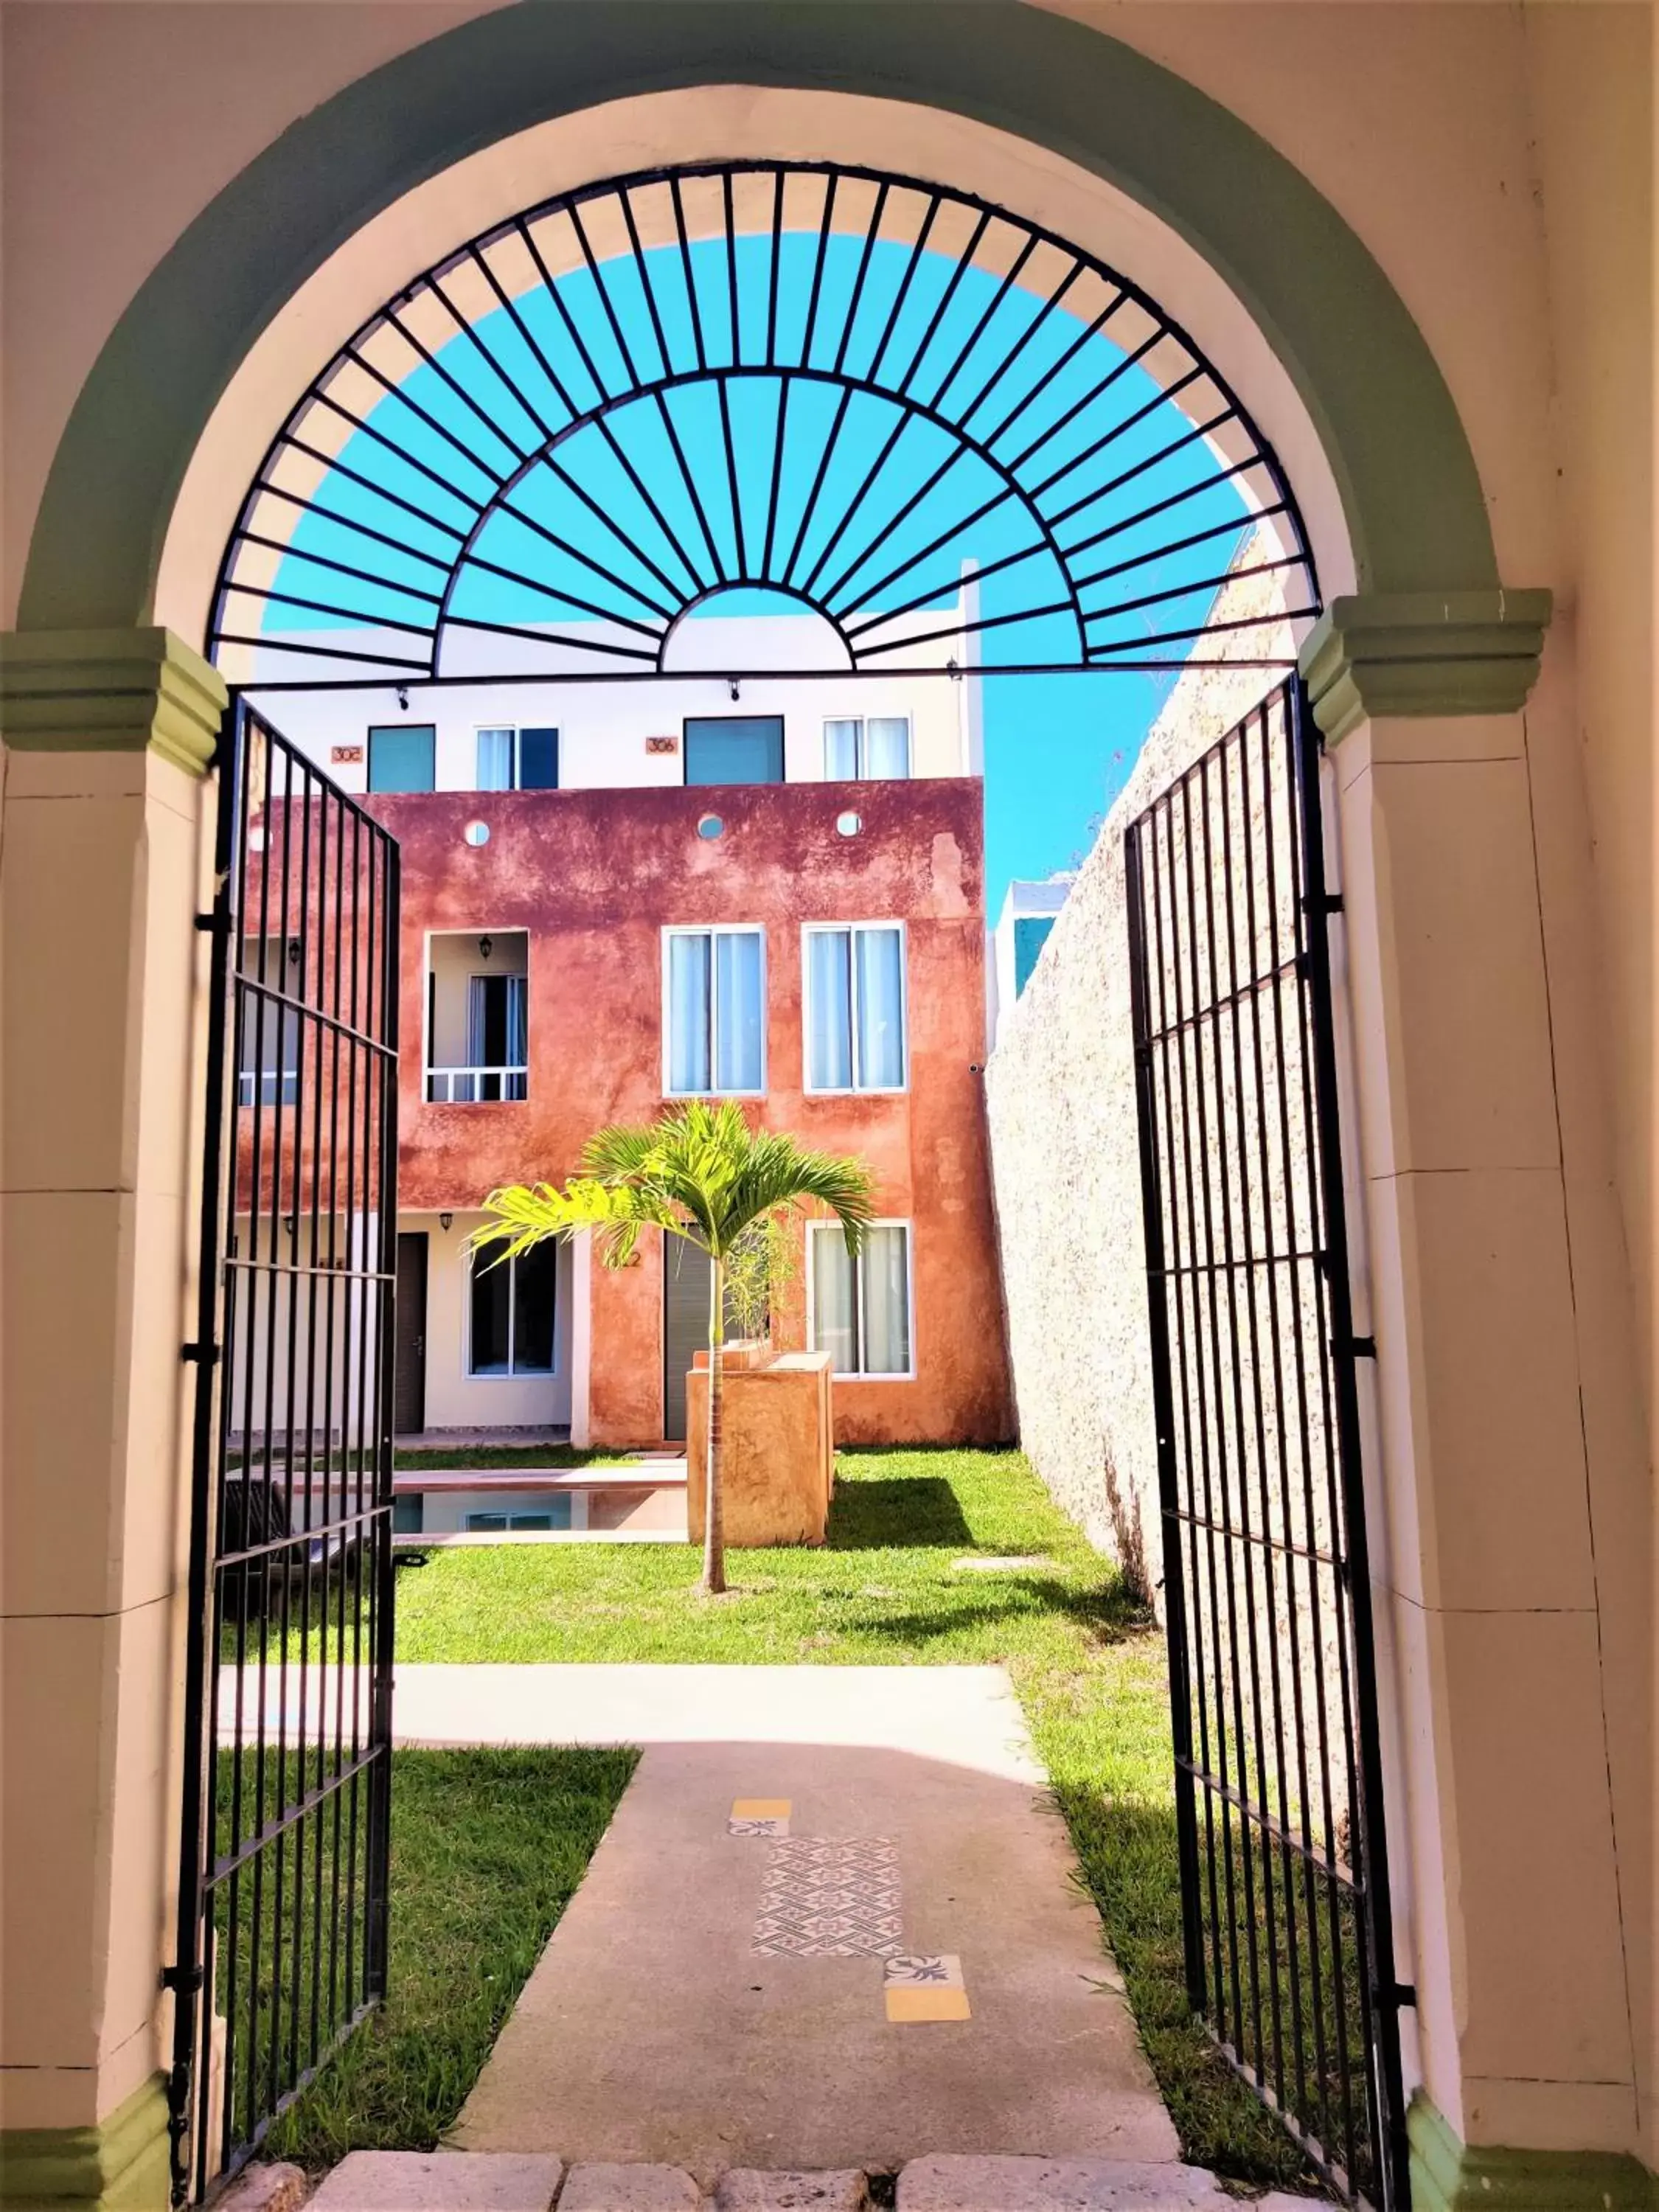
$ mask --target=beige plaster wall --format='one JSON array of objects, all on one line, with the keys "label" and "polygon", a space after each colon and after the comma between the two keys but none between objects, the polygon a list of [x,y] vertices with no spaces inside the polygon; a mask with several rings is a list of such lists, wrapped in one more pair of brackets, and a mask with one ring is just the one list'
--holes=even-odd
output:
[{"label": "beige plaster wall", "polygon": [[[1021,1442],[1040,1476],[1062,1505],[1161,1607],[1162,1558],[1130,1006],[1122,834],[1140,811],[1262,697],[1276,679],[1259,667],[1191,670],[1175,684],[1123,791],[1111,806],[1023,994],[1003,1020],[985,1078],[1008,1329]],[[1243,620],[1283,608],[1276,576],[1235,577],[1217,602],[1218,621]],[[1220,632],[1219,657],[1292,653],[1289,624],[1274,632]]]}]

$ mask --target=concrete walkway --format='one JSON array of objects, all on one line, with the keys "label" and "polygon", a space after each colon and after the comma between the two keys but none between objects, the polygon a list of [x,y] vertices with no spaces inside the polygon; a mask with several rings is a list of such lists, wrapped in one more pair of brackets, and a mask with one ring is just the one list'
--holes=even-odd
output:
[{"label": "concrete walkway", "polygon": [[1077,1886],[1065,1826],[1043,1801],[1042,1778],[1006,1674],[998,1668],[620,1667],[399,1668],[395,1709],[399,1742],[641,1743],[645,1754],[617,1814],[464,2110],[452,2141],[466,2151],[554,2154],[565,2160],[662,2162],[709,2179],[730,2167],[887,2169],[934,2150],[1174,2161],[1178,2152],[1090,1904]]}]

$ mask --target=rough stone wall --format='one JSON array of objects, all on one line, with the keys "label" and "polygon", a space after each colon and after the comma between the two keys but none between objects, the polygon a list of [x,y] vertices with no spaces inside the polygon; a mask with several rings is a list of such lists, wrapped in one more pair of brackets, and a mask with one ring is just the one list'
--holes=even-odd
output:
[{"label": "rough stone wall", "polygon": [[[1206,651],[1234,665],[1184,672],[1154,725],[1127,786],[1112,807],[987,1067],[987,1097],[1009,1339],[1021,1443],[1062,1509],[1158,1603],[1162,1569],[1131,1023],[1123,857],[1124,826],[1279,680],[1274,671],[1239,665],[1248,657],[1289,657],[1293,649],[1288,624],[1269,629],[1215,630]],[[1278,575],[1240,573],[1261,555],[1255,539],[1247,542],[1214,610],[1218,624],[1282,611]]]}]

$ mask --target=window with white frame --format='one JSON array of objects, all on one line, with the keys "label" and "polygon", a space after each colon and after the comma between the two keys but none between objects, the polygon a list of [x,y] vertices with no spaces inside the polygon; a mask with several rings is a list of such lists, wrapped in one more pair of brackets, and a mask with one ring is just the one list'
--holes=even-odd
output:
[{"label": "window with white frame", "polygon": [[471,1268],[468,1373],[476,1379],[550,1375],[555,1371],[556,1244],[550,1239],[505,1261],[483,1252],[475,1255]]},{"label": "window with white frame", "polygon": [[492,1534],[545,1532],[572,1528],[574,1523],[572,1497],[551,1497],[545,1506],[532,1511],[485,1510],[466,1511],[463,1523],[465,1533]]},{"label": "window with white frame", "polygon": [[898,923],[862,923],[842,926],[809,926],[804,932],[805,1087],[809,1092],[885,1091],[903,1090],[907,1081],[907,1026],[904,932]]},{"label": "window with white frame", "polygon": [[824,726],[824,773],[827,781],[908,779],[911,774],[910,720],[907,716],[872,716],[868,718],[827,719]]},{"label": "window with white frame", "polygon": [[301,997],[302,948],[299,937],[244,940],[240,975],[260,988],[242,993],[239,1099],[242,1107],[292,1105],[298,1100],[302,1018],[293,1007],[278,1003],[276,994],[290,1000]]},{"label": "window with white frame", "polygon": [[476,787],[479,791],[550,789],[558,787],[558,729],[552,727],[491,726],[477,730]]},{"label": "window with white frame", "polygon": [[813,1348],[830,1353],[834,1372],[842,1376],[901,1379],[915,1375],[911,1306],[910,1224],[885,1221],[871,1225],[857,1259],[848,1255],[842,1231],[833,1222],[809,1224],[811,1329]]},{"label": "window with white frame", "polygon": [[764,932],[755,927],[718,927],[707,928],[672,928],[665,932],[665,1074],[666,1092],[672,1096],[760,1094],[765,1090],[764,1017]]}]

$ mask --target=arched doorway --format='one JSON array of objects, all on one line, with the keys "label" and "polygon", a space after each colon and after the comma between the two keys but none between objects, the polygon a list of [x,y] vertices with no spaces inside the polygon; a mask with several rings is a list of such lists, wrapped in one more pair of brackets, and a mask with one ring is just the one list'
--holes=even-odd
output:
[{"label": "arched doorway", "polygon": [[[1161,1237],[1179,1151],[1226,1182],[1230,1113],[1213,1016],[1294,975],[1287,1022],[1319,1066],[1318,1100],[1297,1093],[1305,1143],[1277,1166],[1295,1186],[1285,1221],[1265,1224],[1267,1274],[1310,1261],[1312,1295],[1348,1266],[1330,1178],[1334,1127],[1316,740],[1289,671],[1291,642],[1321,611],[1309,538],[1281,463],[1221,371],[1140,287],[1051,231],[947,185],[850,165],[748,161],[685,165],[591,185],[517,212],[445,254],[359,325],[287,415],[239,508],[213,592],[210,648],[244,695],[228,764],[224,935],[234,950],[219,1054],[264,1068],[270,869],[282,851],[281,936],[299,946],[292,1098],[273,1097],[270,1199],[260,1188],[257,1125],[248,1194],[229,1217],[271,1215],[265,1269],[331,1275],[335,1239],[287,1254],[276,1236],[284,1156],[304,1149],[306,1030],[338,1024],[337,976],[306,954],[313,770],[276,727],[284,703],[364,696],[433,749],[434,703],[451,687],[655,684],[679,669],[717,672],[733,696],[757,678],[1021,684],[1045,678],[1227,667],[1255,671],[1272,699],[1217,758],[1223,797],[1212,841],[1208,762],[1159,805],[1186,833],[1135,845],[1138,884],[1166,850],[1172,882],[1129,917],[1141,997],[1166,983],[1149,938],[1194,907],[1234,906],[1241,864],[1254,922],[1259,836],[1262,907],[1300,948],[1185,1009],[1183,954],[1172,953],[1175,1012],[1137,1037],[1163,1088],[1143,1099],[1150,1231]],[[1364,1551],[1357,1435],[1316,1413],[1301,1440],[1306,1485],[1322,1455],[1324,1505],[1267,1510],[1267,1442],[1290,1418],[1237,1318],[1187,1358],[1184,1277],[1237,1267],[1231,1212],[1200,1261],[1191,1197],[1170,1216],[1182,1262],[1152,1264],[1177,1746],[1190,1994],[1241,2071],[1276,2103],[1330,2178],[1360,2200],[1397,2203],[1404,2185],[1399,2057],[1370,1622],[1345,1571],[1295,1589],[1296,1562]],[[248,1845],[239,1832],[185,1882],[199,1889],[207,1986],[226,1980],[206,1933],[222,1879],[233,1884],[228,1934],[230,2063],[254,2040],[258,1972],[239,1973],[234,1893]],[[237,1343],[237,1297],[258,1322],[257,1226],[252,1274],[236,1231],[223,1255],[222,1357],[251,1405],[257,1349]],[[1302,1390],[1326,1407],[1348,1388],[1346,1346],[1291,1310],[1283,1352],[1316,1365]],[[267,1285],[264,1368],[313,1372],[295,1292],[283,1306]],[[391,1450],[383,1443],[360,1533],[376,1592],[388,1580]],[[1259,1136],[1291,1114],[1300,1058],[1255,1054]],[[1229,1429],[1217,1506],[1206,1436],[1176,1432],[1175,1377]],[[1198,1547],[1227,1553],[1228,1638],[1202,1634]],[[234,2156],[263,2116],[260,2099],[227,2102],[198,2170]],[[384,1912],[386,1836],[371,1765],[365,1925]],[[227,1429],[198,1461],[199,1510],[224,1528]],[[365,1756],[383,1760],[390,1741],[389,1649],[380,1639]],[[1256,1597],[1253,1547],[1288,1577],[1288,1604]],[[465,1071],[465,1084],[525,1085],[529,1047],[501,1045],[523,1068]],[[200,2021],[181,2014],[179,2082],[198,2079]],[[377,1954],[367,1943],[344,2020],[376,1995]],[[238,1677],[246,1636],[225,1661],[222,1595],[206,1640]],[[238,1541],[210,1572],[222,1594],[246,1568]],[[326,935],[329,836],[313,840]],[[1173,1080],[1168,1051],[1185,1032],[1194,1051]],[[305,1788],[291,1807],[304,1864]],[[1273,1647],[1265,1706],[1260,1643]],[[1224,763],[1237,757],[1237,821]],[[365,1277],[391,1278],[389,1247]]]},{"label": "arched doorway", "polygon": [[[136,483],[136,477],[108,488],[117,495],[112,504],[125,506],[129,517],[141,516],[139,532],[148,542],[137,554],[131,536],[124,547],[118,544],[122,532],[93,532],[100,563],[108,551],[111,563],[98,568],[88,567],[83,560],[88,540],[83,530],[77,555],[82,563],[82,576],[65,591],[71,564],[63,558],[68,542],[59,535],[57,556],[52,553],[52,529],[67,519],[67,511],[58,503],[52,525],[38,542],[42,562],[31,581],[28,618],[36,623],[94,619],[131,620],[134,611],[148,609],[154,552],[159,532],[158,520],[206,412],[201,387],[191,392],[185,377],[168,399],[179,398],[185,413],[196,407],[196,419],[185,436],[174,438],[170,434],[148,441],[148,457],[137,464],[137,474],[158,468],[160,489],[153,498]],[[1401,556],[1402,536],[1390,539],[1380,520],[1390,506],[1396,520],[1409,508],[1414,531],[1433,502],[1417,497],[1425,488],[1420,481],[1411,487],[1409,495],[1396,484],[1397,499],[1383,495],[1379,457],[1390,452],[1387,439],[1378,435],[1371,447],[1369,489],[1365,484],[1364,405],[1346,410],[1334,407],[1332,391],[1322,391],[1319,376],[1306,374],[1307,358],[1304,351],[1297,356],[1306,390],[1317,395],[1321,422],[1330,426],[1332,453],[1340,459],[1337,471],[1349,501],[1354,544],[1365,579],[1398,588],[1448,581],[1446,568],[1455,569],[1457,586],[1478,592],[1492,583],[1490,556],[1480,553],[1484,528],[1473,519],[1478,509],[1478,495],[1464,501],[1461,527],[1438,537],[1437,546],[1430,545],[1426,531],[1415,561]],[[271,284],[269,270],[260,279],[258,301],[248,312],[239,331],[207,381],[233,363],[252,326],[269,312],[270,301],[281,295],[285,283],[322,249],[322,241],[338,232],[340,203],[337,199],[325,217],[319,212],[304,248],[288,264],[288,276]],[[1168,205],[1179,205],[1180,191],[1146,144],[1149,125],[1137,127],[1122,115],[1123,104],[1133,97],[1149,97],[1145,64],[1133,62],[1118,89],[1114,113],[1126,125],[1125,143],[1133,143],[1146,177],[1158,176],[1158,185],[1146,185],[1147,194],[1158,197],[1168,188]],[[1206,210],[1188,210],[1188,218],[1194,234],[1203,237],[1224,261],[1237,241],[1237,228],[1217,205],[1213,194]],[[670,62],[670,69],[725,70],[735,74],[753,64],[749,54],[738,55],[735,47],[721,48],[717,39],[712,47],[713,62]],[[1454,465],[1439,471],[1442,489],[1450,484],[1453,505],[1473,488],[1473,475],[1459,439],[1453,438]],[[999,95],[995,101],[983,82],[975,88],[952,90],[950,98],[984,109],[994,104],[999,115],[1012,123],[1020,101]],[[1077,111],[1048,126],[1074,145],[1087,143],[1081,110],[1098,86],[1090,78],[1086,93],[1079,93]],[[1390,333],[1390,343],[1379,348],[1372,361],[1388,360],[1389,373],[1398,364],[1402,318],[1394,315],[1398,302],[1381,312],[1380,323]],[[88,471],[67,463],[58,489],[67,496],[82,498]],[[95,395],[73,435],[80,439],[97,420],[99,396]],[[167,270],[167,283],[184,282],[184,291],[174,294],[174,301],[188,295],[188,272],[178,263]],[[942,75],[954,78],[966,68],[970,74],[978,64],[961,64],[951,56],[943,58]],[[128,329],[121,343],[143,348],[143,314]],[[366,209],[384,194],[384,179],[350,204]],[[1429,434],[1419,448],[1445,460],[1447,447]],[[1425,355],[1414,370],[1419,392],[1425,365],[1430,386],[1438,387]],[[1286,351],[1296,354],[1307,332],[1304,326],[1298,336],[1285,337]],[[605,64],[617,71],[606,84],[629,81],[612,56]],[[514,94],[544,102],[544,91],[526,92],[522,79]],[[1264,313],[1265,317],[1281,335],[1289,328],[1285,319]],[[787,58],[767,63],[766,67],[787,71],[793,64]],[[1443,431],[1449,411],[1447,406],[1436,417]],[[1170,114],[1153,100],[1146,113]],[[428,164],[436,158],[428,147],[419,158]],[[580,53],[584,68],[591,58],[585,45]],[[1070,32],[1056,25],[1053,34],[1069,38]],[[1366,500],[1375,493],[1378,504],[1368,511]],[[1036,38],[1049,38],[1049,28],[1036,30]],[[1376,305],[1374,290],[1365,295],[1370,307]],[[1378,556],[1377,547],[1387,544],[1387,558]],[[1372,432],[1380,430],[1380,416],[1370,423]],[[581,70],[575,70],[571,82],[581,82]],[[1333,369],[1332,387],[1343,380]],[[603,32],[594,33],[597,44],[604,45]],[[847,19],[834,27],[838,36]],[[1443,564],[1437,574],[1437,561],[1443,556]],[[130,595],[128,586],[137,584],[137,592]],[[453,65],[455,49],[446,58]],[[1073,125],[1082,133],[1073,138]]]}]

